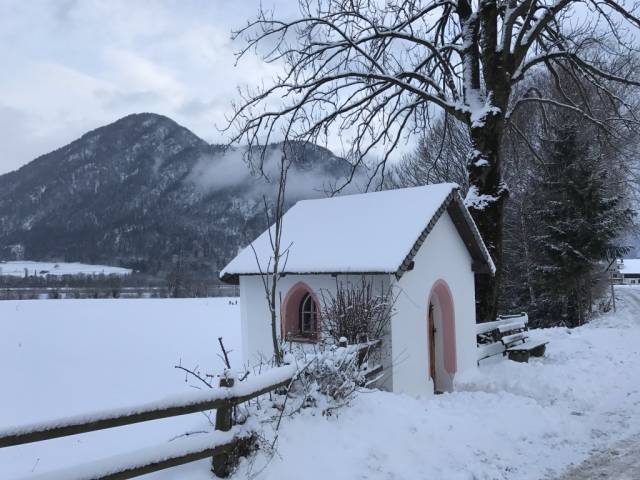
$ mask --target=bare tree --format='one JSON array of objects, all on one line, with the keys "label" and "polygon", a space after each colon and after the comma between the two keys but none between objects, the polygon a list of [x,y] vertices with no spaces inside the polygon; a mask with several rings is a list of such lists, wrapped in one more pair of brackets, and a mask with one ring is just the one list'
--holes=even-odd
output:
[{"label": "bare tree", "polygon": [[456,182],[465,194],[468,189],[468,179],[466,167],[467,160],[471,145],[468,132],[462,124],[446,114],[444,117],[436,120],[427,134],[420,138],[416,150],[391,167],[385,187],[393,188],[417,186],[445,182]]},{"label": "bare tree", "polygon": [[[412,0],[299,0],[300,15],[291,19],[278,19],[264,9],[234,36],[246,39],[246,45],[239,53],[240,58],[253,49],[260,49],[266,61],[283,65],[284,71],[272,84],[254,91],[245,91],[230,120],[234,141],[246,141],[253,146],[268,143],[272,135],[321,143],[334,132],[346,139],[354,169],[373,153],[382,154],[373,173],[384,173],[387,160],[404,138],[415,134],[424,135],[431,113],[438,108],[467,126],[472,145],[467,164],[470,189],[466,201],[498,268],[497,276],[478,275],[479,320],[495,317],[502,259],[503,208],[509,191],[503,179],[500,146],[510,118],[520,106],[534,102],[578,112],[588,121],[598,121],[590,114],[588,97],[581,104],[547,98],[535,89],[524,90],[519,97],[514,96],[518,83],[540,70],[565,72],[573,79],[590,82],[603,98],[618,106],[615,120],[635,121],[624,102],[607,88],[608,82],[640,86],[627,62],[635,54],[634,35],[640,24],[637,2],[619,0]],[[600,59],[584,55],[596,46],[605,52]]]},{"label": "bare tree", "polygon": [[[266,194],[263,198],[264,208],[268,227],[268,232],[271,250],[271,255],[266,264],[262,266],[260,256],[251,243],[250,245],[254,253],[270,314],[272,339],[275,365],[280,366],[283,359],[277,327],[277,308],[279,304],[278,293],[278,282],[282,275],[282,271],[286,265],[286,261],[288,254],[288,247],[282,247],[282,230],[283,224],[282,220],[285,212],[285,197],[288,171],[292,162],[288,155],[287,145],[283,143],[279,163],[277,178],[277,189],[274,202],[273,213],[270,213],[269,200]],[[269,180],[267,173],[263,171],[263,175]]]}]

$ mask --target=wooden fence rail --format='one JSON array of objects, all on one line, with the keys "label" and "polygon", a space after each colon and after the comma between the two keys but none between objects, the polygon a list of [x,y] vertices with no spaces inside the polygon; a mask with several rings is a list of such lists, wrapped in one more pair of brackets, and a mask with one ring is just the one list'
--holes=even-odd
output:
[{"label": "wooden fence rail", "polygon": [[[292,364],[270,370],[249,382],[242,382],[235,386],[226,378],[221,378],[220,388],[194,394],[169,397],[158,402],[125,409],[116,409],[60,419],[53,421],[26,425],[0,430],[0,448],[47,440],[88,432],[216,409],[216,434],[232,433],[230,412],[234,406],[290,384],[297,376],[297,368]],[[213,458],[213,472],[220,477],[227,477],[235,460],[233,453],[241,442],[251,440],[251,431],[241,436],[231,435],[226,442],[218,443],[210,442],[184,446],[182,441],[169,446],[164,445],[86,465],[79,466],[66,472],[54,472],[40,477],[45,479],[86,480],[124,480],[205,458]]]},{"label": "wooden fence rail", "polygon": [[[124,480],[206,458],[213,458],[213,472],[220,477],[227,476],[235,460],[233,452],[243,442],[251,441],[254,433],[247,431],[236,432],[232,427],[231,412],[234,406],[291,384],[299,373],[295,365],[287,365],[272,369],[250,381],[234,383],[233,379],[221,378],[219,389],[169,397],[157,402],[129,408],[114,409],[38,423],[0,429],[0,448],[59,438],[67,436],[211,410],[216,410],[216,439],[204,437],[195,442],[179,442],[172,445],[162,445],[152,449],[146,449],[78,467],[65,472],[55,472],[31,478],[77,480]],[[366,358],[370,349],[379,346],[379,341],[348,347],[362,359]],[[366,371],[365,378],[370,379],[381,374],[383,368],[378,365]]]},{"label": "wooden fence rail", "polygon": [[218,410],[224,407],[229,408],[289,384],[295,373],[295,368],[287,366],[269,371],[272,382],[251,391],[245,391],[241,388],[219,389],[204,392],[200,395],[178,396],[167,398],[155,404],[144,405],[130,409],[117,409],[104,411],[86,415],[63,418],[54,421],[21,426],[0,430],[0,448],[30,443],[138,423],[211,410]]},{"label": "wooden fence rail", "polygon": [[[239,442],[250,442],[253,438],[250,432],[244,431],[216,432],[186,439],[181,439],[128,453],[123,455],[119,455],[62,470],[58,470],[28,477],[28,480],[125,480],[196,461],[209,458],[228,458],[238,446]],[[228,466],[219,462],[213,465],[214,471],[218,468],[217,474],[222,473],[221,468]]]}]

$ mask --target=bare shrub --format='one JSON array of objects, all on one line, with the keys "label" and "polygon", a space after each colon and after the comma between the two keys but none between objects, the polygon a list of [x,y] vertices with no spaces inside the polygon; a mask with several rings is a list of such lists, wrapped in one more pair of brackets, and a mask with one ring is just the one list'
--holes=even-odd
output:
[{"label": "bare shrub", "polygon": [[338,282],[336,279],[336,292],[322,291],[321,330],[324,338],[334,340],[337,344],[343,337],[351,344],[381,339],[390,322],[394,312],[395,297],[391,286],[385,287],[381,281],[379,290],[375,289],[372,282],[363,277],[359,284]]},{"label": "bare shrub", "polygon": [[[314,381],[318,393],[326,396],[333,400],[328,405],[333,408],[351,399],[358,389],[366,386],[366,365],[361,362],[358,352],[348,347],[340,347],[331,350],[320,356],[309,367],[309,375]],[[340,402],[336,405],[335,401]]]}]

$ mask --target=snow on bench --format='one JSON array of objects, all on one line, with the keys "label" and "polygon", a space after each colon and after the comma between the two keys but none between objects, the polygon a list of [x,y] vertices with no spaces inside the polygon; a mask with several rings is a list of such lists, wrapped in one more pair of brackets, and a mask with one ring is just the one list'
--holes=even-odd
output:
[{"label": "snow on bench", "polygon": [[524,329],[527,325],[528,319],[526,320],[521,320],[516,322],[510,321],[508,322],[510,323],[502,323],[498,326],[498,330],[500,333],[504,333],[513,330]]},{"label": "snow on bench", "polygon": [[496,321],[480,323],[476,323],[476,334],[479,335],[485,334],[497,329],[501,325],[505,324],[505,321],[501,320]]},{"label": "snow on bench", "polygon": [[[518,342],[524,342],[528,338],[528,334],[525,332],[519,332],[507,335],[503,335],[501,339],[502,344],[508,349],[514,344]],[[509,333],[516,329],[508,329],[503,331],[499,330],[501,334],[502,333]],[[517,327],[520,328],[525,328],[523,327]]]},{"label": "snow on bench", "polygon": [[219,431],[182,437],[169,442],[152,447],[141,449],[80,465],[44,473],[38,475],[28,476],[29,480],[110,480],[131,478],[202,459],[209,458],[222,450],[232,448],[237,442],[252,437],[249,428],[245,425],[225,432]]},{"label": "snow on bench", "polygon": [[478,361],[504,352],[505,350],[504,346],[499,342],[494,343],[478,345],[477,353]]},{"label": "snow on bench", "polygon": [[478,323],[476,325],[476,333],[479,335],[490,332],[497,329],[503,329],[519,325],[526,326],[528,323],[528,316],[525,312],[517,315],[501,315],[498,320],[490,322]]},{"label": "snow on bench", "polygon": [[549,342],[545,340],[540,340],[536,341],[528,341],[525,343],[511,347],[507,350],[512,351],[529,351],[534,350],[539,347],[546,345]]},{"label": "snow on bench", "polygon": [[528,317],[526,313],[515,315],[504,315],[499,317],[496,321],[477,324],[476,328],[478,348],[477,353],[477,360],[479,361],[501,353],[509,356],[509,359],[523,362],[527,362],[530,355],[537,356],[543,356],[545,349],[546,341],[528,341],[529,336],[528,331]]}]

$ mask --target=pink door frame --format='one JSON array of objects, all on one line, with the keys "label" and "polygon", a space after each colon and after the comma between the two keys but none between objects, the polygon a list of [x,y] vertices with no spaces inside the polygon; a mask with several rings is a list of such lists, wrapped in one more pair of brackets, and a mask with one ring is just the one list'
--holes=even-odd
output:
[{"label": "pink door frame", "polygon": [[442,340],[444,360],[443,364],[446,372],[452,375],[457,371],[456,337],[455,326],[455,312],[452,293],[448,285],[444,280],[440,279],[433,284],[428,298],[427,309],[427,323],[428,321],[428,309],[433,300],[434,296],[437,297],[441,312],[441,318]]}]

